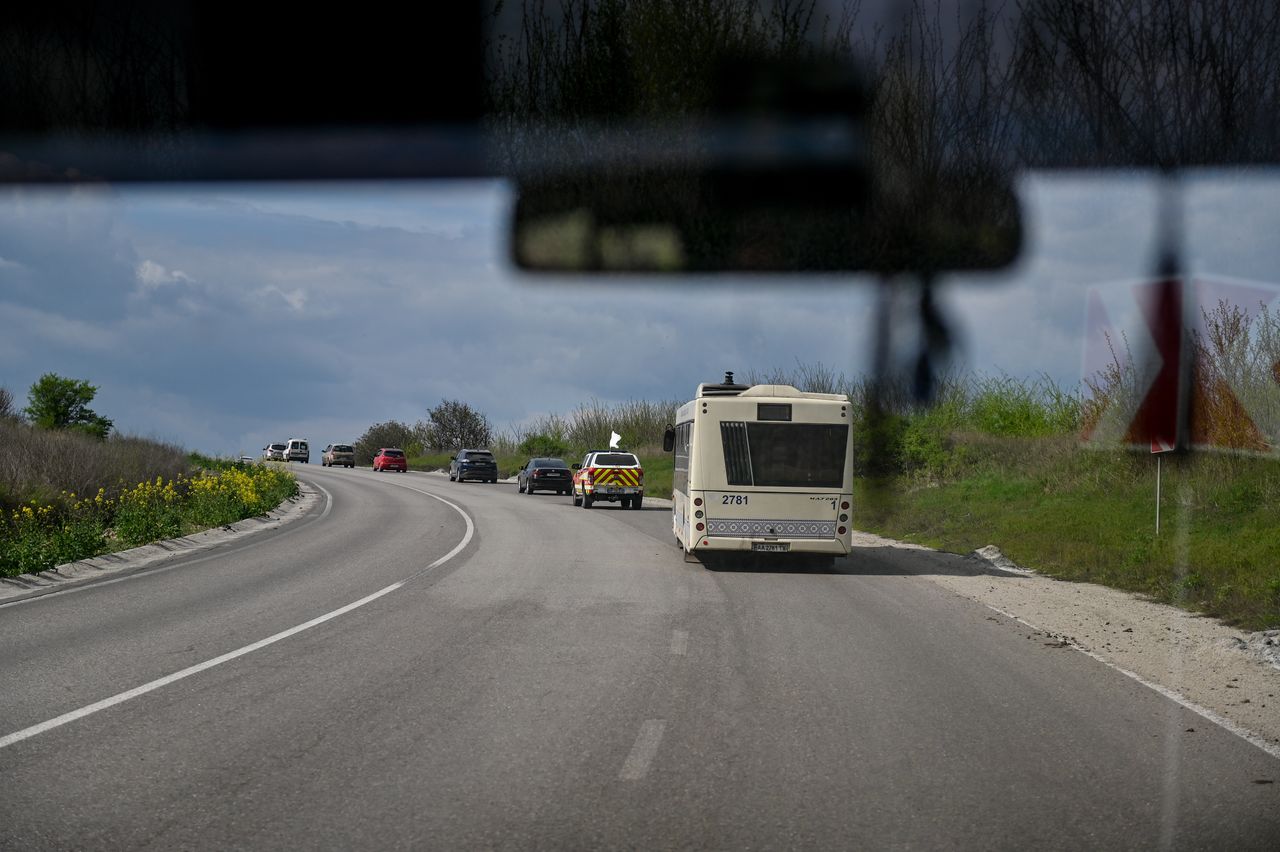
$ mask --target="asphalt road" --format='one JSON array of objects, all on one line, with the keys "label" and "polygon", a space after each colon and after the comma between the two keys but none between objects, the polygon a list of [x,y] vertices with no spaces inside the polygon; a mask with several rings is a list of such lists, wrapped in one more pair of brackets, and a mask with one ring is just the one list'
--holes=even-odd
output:
[{"label": "asphalt road", "polygon": [[936,585],[929,574],[976,570],[966,561],[929,553],[867,548],[828,571],[706,568],[681,561],[665,509],[572,508],[566,497],[518,495],[513,485],[454,484],[438,477],[316,468],[298,471],[331,496],[315,513],[287,527],[151,571],[0,607],[0,848],[797,848],[1280,848],[1280,760],[1126,677]]}]

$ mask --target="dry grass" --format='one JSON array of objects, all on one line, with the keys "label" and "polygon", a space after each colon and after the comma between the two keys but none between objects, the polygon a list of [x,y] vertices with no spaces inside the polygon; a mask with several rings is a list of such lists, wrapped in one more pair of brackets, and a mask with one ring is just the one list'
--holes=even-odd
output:
[{"label": "dry grass", "polygon": [[[1274,452],[1280,448],[1280,315],[1261,305],[1256,313],[1250,313],[1241,306],[1222,300],[1213,309],[1201,309],[1201,328],[1192,332],[1193,380],[1191,439],[1197,445],[1253,452]],[[1146,388],[1137,375],[1139,362],[1124,340],[1112,342],[1112,361],[1104,370],[1084,381],[1088,391],[1081,423],[1083,434],[1104,436],[1132,443],[1137,436],[1124,431],[1139,403],[1138,395]]]},{"label": "dry grass", "polygon": [[42,504],[57,501],[62,493],[92,494],[102,487],[111,496],[123,488],[156,478],[173,479],[190,471],[191,465],[184,450],[176,446],[142,438],[115,436],[103,441],[72,432],[45,430],[10,421],[0,421],[0,509],[10,509],[33,500]]}]

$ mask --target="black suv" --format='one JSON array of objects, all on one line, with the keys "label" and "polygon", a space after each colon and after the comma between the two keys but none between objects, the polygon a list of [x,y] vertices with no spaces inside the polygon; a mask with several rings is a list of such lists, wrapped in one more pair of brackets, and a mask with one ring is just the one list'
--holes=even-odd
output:
[{"label": "black suv", "polygon": [[467,479],[496,483],[498,479],[497,464],[492,452],[485,450],[462,449],[450,460],[449,475],[450,481],[462,482]]}]

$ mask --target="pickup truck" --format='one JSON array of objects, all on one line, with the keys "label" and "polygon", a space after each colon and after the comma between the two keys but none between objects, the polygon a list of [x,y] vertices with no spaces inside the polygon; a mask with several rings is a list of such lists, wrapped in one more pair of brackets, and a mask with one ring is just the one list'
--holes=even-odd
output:
[{"label": "pickup truck", "polygon": [[588,508],[599,501],[620,502],[623,508],[640,509],[643,503],[644,476],[641,464],[633,453],[617,450],[587,452],[581,464],[573,464],[572,505]]}]

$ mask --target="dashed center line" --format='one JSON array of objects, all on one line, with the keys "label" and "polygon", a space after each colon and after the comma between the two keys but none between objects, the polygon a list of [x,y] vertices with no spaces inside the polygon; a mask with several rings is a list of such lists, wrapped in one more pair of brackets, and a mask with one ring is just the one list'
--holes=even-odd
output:
[{"label": "dashed center line", "polygon": [[639,780],[645,777],[662,739],[665,728],[665,720],[651,720],[643,721],[632,749],[625,761],[619,774],[620,780],[627,781]]},{"label": "dashed center line", "polygon": [[687,653],[689,636],[688,631],[676,629],[672,634],[670,652],[674,655],[684,656]]}]

